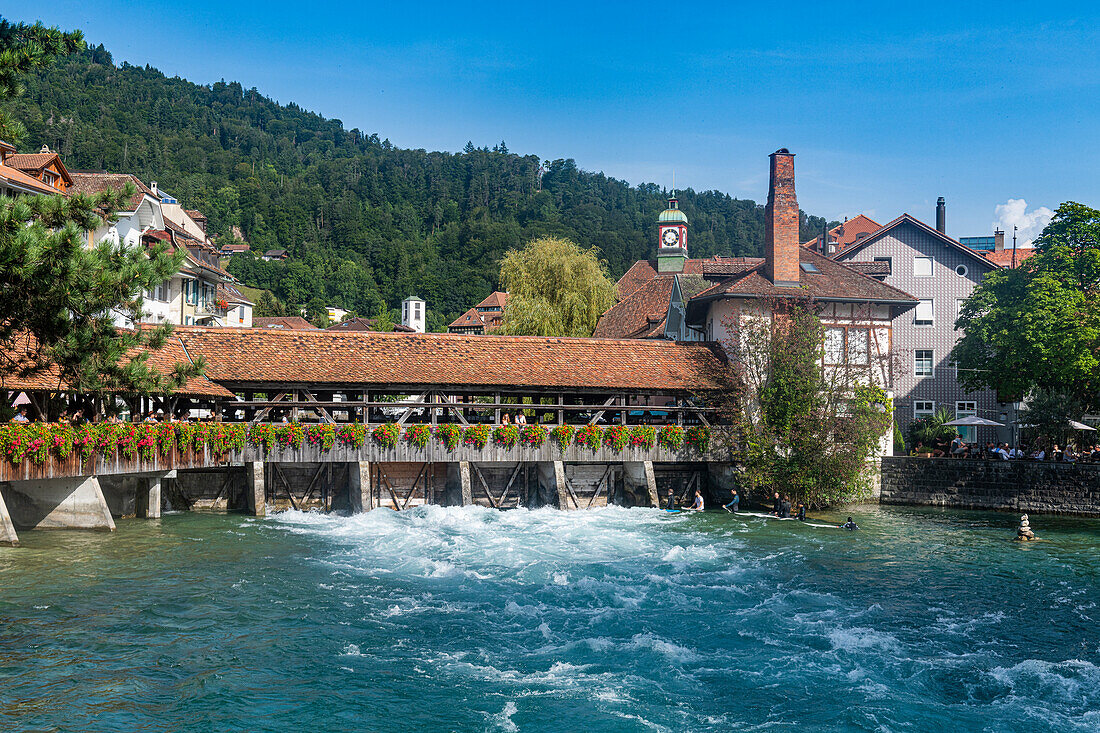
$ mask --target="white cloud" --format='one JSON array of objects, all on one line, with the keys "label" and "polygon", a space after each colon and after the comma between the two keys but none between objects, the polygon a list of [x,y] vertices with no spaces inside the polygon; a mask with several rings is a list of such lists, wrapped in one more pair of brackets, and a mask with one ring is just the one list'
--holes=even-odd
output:
[{"label": "white cloud", "polygon": [[1028,212],[1026,200],[1021,199],[1010,199],[1005,203],[996,206],[995,213],[996,219],[993,223],[993,227],[1002,229],[1006,234],[1006,245],[1011,241],[1013,225],[1018,228],[1016,232],[1019,246],[1030,247],[1032,242],[1042,231],[1050,221],[1054,212],[1045,206],[1040,206]]}]

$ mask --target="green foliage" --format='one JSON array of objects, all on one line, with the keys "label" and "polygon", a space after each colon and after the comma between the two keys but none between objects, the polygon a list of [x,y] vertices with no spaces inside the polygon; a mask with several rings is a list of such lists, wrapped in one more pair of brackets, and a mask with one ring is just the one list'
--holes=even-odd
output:
[{"label": "green foliage", "polygon": [[682,427],[675,425],[666,425],[661,428],[657,435],[657,442],[660,447],[672,451],[678,450],[683,446],[685,433]]},{"label": "green foliage", "polygon": [[551,437],[558,446],[561,451],[564,451],[572,444],[575,432],[574,426],[570,425],[557,425],[551,431]]},{"label": "green foliage", "polygon": [[653,448],[656,437],[656,433],[655,428],[648,426],[635,426],[631,428],[630,441],[630,446],[648,450]]},{"label": "green foliage", "polygon": [[1080,435],[1068,424],[1070,420],[1079,421],[1086,407],[1072,396],[1054,390],[1040,389],[1030,394],[1025,407],[1020,413],[1019,421],[1023,428],[1024,435],[1048,447],[1054,444],[1064,445]]},{"label": "green foliage", "polygon": [[1017,269],[990,272],[963,306],[956,326],[964,332],[951,355],[958,365],[960,380],[967,389],[994,388],[1003,401],[1016,401],[1037,390],[1057,391],[1090,408],[1100,407],[1100,211],[1069,201],[1061,205],[1050,223],[1036,242],[1037,252]]},{"label": "green foliage", "polygon": [[496,427],[493,431],[493,440],[496,445],[509,449],[515,446],[519,440],[520,434],[518,426],[514,425],[504,425]]},{"label": "green foliage", "polygon": [[617,452],[621,452],[626,446],[630,439],[630,430],[627,426],[621,425],[611,425],[604,430],[603,439],[604,444]]},{"label": "green foliage", "polygon": [[[142,310],[142,293],[167,279],[182,263],[183,253],[170,254],[162,249],[148,253],[143,247],[121,247],[105,242],[89,249],[84,233],[113,220],[114,211],[134,193],[131,185],[123,190],[96,195],[16,197],[0,199],[0,356],[0,385],[5,374],[38,372],[49,365],[59,367],[61,380],[75,391],[87,393],[166,393],[200,372],[202,364],[180,364],[169,374],[162,374],[148,365],[148,351],[160,348],[169,332],[168,326],[121,332],[114,327],[113,312],[137,320]],[[21,74],[38,69],[57,56],[83,48],[81,33],[65,33],[39,25],[29,26],[0,20],[0,135],[13,132],[7,110],[21,90]]]},{"label": "green foliage", "polygon": [[549,432],[545,426],[533,425],[524,425],[520,431],[520,441],[522,445],[529,447],[537,448],[541,446],[545,441]]},{"label": "green foliage", "polygon": [[598,426],[589,424],[582,427],[577,430],[574,437],[574,441],[575,445],[587,448],[594,452],[599,449],[602,439],[602,429]]},{"label": "green foliage", "polygon": [[[249,286],[266,289],[294,310],[314,296],[360,314],[373,314],[382,303],[392,309],[411,291],[428,300],[430,322],[439,328],[498,288],[499,263],[507,251],[542,235],[568,238],[584,249],[597,247],[615,277],[655,250],[655,217],[665,208],[667,192],[653,183],[632,187],[624,181],[581,170],[572,159],[550,161],[540,176],[541,158],[469,145],[459,154],[398,149],[385,140],[306,111],[294,103],[282,105],[236,82],[197,85],[146,66],[117,65],[102,46],[64,59],[26,78],[27,93],[12,108],[27,128],[26,139],[60,151],[69,167],[133,173],[151,180],[208,216],[208,231],[219,240],[231,240],[236,227],[255,252],[284,247],[291,254],[287,262],[264,262],[253,254],[234,255],[227,268]],[[763,240],[763,211],[755,204],[717,191],[678,191],[680,205],[692,222],[691,256],[759,255]],[[818,235],[825,221],[811,216],[803,223],[802,240]]]},{"label": "green foliage", "polygon": [[454,451],[460,442],[462,437],[462,428],[456,425],[448,424],[437,426],[436,431],[437,440],[449,451]]},{"label": "green foliage", "polygon": [[418,424],[406,427],[404,435],[406,441],[422,451],[427,445],[431,435],[431,428],[427,425]]},{"label": "green foliage", "polygon": [[592,335],[599,317],[616,302],[616,285],[607,272],[607,268],[595,249],[584,250],[569,240],[555,237],[542,237],[527,244],[523,249],[508,251],[501,265],[501,280],[510,298],[504,315],[503,332],[512,335],[563,336],[588,337]]},{"label": "green foliage", "polygon": [[958,434],[957,428],[944,424],[954,419],[950,412],[945,408],[941,408],[931,415],[916,419],[910,423],[908,430],[910,444],[915,451],[922,445],[930,451],[937,443],[948,442],[954,439]]},{"label": "green foliage", "polygon": [[[741,337],[726,346],[733,356],[727,371],[714,376],[725,385],[717,406],[731,429],[722,431],[719,437],[733,459],[741,465],[748,490],[762,493],[783,492],[813,508],[839,503],[865,495],[870,489],[868,463],[891,424],[891,404],[884,390],[870,384],[872,369],[864,366],[824,371],[821,366],[824,334],[812,299],[796,302],[774,302],[765,306],[775,317],[745,317],[734,325]],[[686,439],[691,443],[691,429]]]},{"label": "green foliage", "polygon": [[401,429],[400,426],[394,423],[388,423],[373,428],[371,432],[371,437],[374,443],[388,449],[394,448],[397,444]]},{"label": "green foliage", "polygon": [[707,453],[710,447],[711,433],[709,428],[700,426],[692,426],[685,431],[685,443],[701,453]]},{"label": "green foliage", "polygon": [[491,432],[490,426],[485,424],[469,425],[464,431],[463,436],[464,444],[471,445],[479,449],[484,449],[488,442]]}]

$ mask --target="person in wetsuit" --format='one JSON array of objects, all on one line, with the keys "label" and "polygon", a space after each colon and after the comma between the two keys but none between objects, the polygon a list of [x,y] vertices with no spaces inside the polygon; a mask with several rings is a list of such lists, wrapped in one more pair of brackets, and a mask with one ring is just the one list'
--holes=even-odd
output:
[{"label": "person in wetsuit", "polygon": [[676,510],[676,507],[673,489],[669,488],[667,496],[666,510],[672,511]]},{"label": "person in wetsuit", "polygon": [[732,496],[731,501],[723,506],[727,511],[734,513],[738,512],[740,498],[736,490],[732,490]]},{"label": "person in wetsuit", "polygon": [[778,516],[781,518],[790,518],[791,514],[791,502],[788,496],[784,495],[780,504],[780,510]]},{"label": "person in wetsuit", "polygon": [[797,519],[800,521],[806,521],[806,507],[803,502],[799,502],[798,507]]},{"label": "person in wetsuit", "polygon": [[774,492],[773,508],[773,512],[771,512],[777,516],[781,515],[780,514],[781,504],[781,498],[779,492]]},{"label": "person in wetsuit", "polygon": [[853,531],[858,529],[858,525],[854,522],[850,516],[849,516],[846,523],[838,527],[845,529],[849,531]]}]

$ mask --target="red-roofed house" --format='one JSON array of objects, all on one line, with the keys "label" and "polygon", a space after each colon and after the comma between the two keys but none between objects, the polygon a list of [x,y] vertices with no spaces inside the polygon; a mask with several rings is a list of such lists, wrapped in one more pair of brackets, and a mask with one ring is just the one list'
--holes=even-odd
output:
[{"label": "red-roofed house", "polygon": [[10,196],[26,195],[49,195],[66,194],[72,182],[70,175],[57,154],[50,152],[44,145],[43,152],[30,155],[18,154],[15,147],[9,143],[0,140],[0,193]]},{"label": "red-roofed house", "polygon": [[482,301],[451,323],[448,327],[448,332],[480,335],[498,331],[502,325],[504,311],[507,305],[508,293],[499,291],[495,291]]},{"label": "red-roofed house", "polygon": [[826,232],[825,241],[821,235],[803,244],[803,246],[824,254],[831,256],[858,242],[880,228],[879,224],[862,213],[855,217],[844,221]]}]

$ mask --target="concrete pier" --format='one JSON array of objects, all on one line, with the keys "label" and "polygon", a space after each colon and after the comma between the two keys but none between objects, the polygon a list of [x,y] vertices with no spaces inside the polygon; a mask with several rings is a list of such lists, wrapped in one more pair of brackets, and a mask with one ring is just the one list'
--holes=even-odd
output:
[{"label": "concrete pier", "polygon": [[246,462],[246,484],[245,495],[247,511],[254,516],[266,516],[265,479],[265,467],[263,462],[257,461]]},{"label": "concrete pier", "polygon": [[93,529],[114,531],[115,525],[97,476],[57,479],[42,479],[7,483],[2,490],[14,527],[22,529]]},{"label": "concrete pier", "polygon": [[640,506],[659,507],[660,502],[654,468],[651,461],[641,462],[623,462],[624,490],[631,493],[635,498],[635,503]]},{"label": "concrete pier", "polygon": [[539,504],[544,505],[548,504],[562,510],[570,510],[580,508],[570,493],[566,478],[564,463],[559,461],[539,462],[537,468],[538,485],[540,498]]},{"label": "concrete pier", "polygon": [[0,492],[0,546],[19,546],[18,537],[13,522],[3,498],[3,492]]},{"label": "concrete pier", "polygon": [[149,477],[143,479],[142,484],[137,487],[135,498],[135,516],[139,518],[156,519],[161,518],[162,500],[162,480],[175,478],[176,472],[172,471],[162,475],[157,475]]},{"label": "concrete pier", "polygon": [[369,462],[362,461],[347,464],[347,483],[349,495],[349,502],[352,513],[360,513],[374,509],[371,490],[371,466]]},{"label": "concrete pier", "polygon": [[473,489],[471,467],[469,461],[447,463],[446,476],[446,501],[447,505],[467,506],[473,504]]}]

